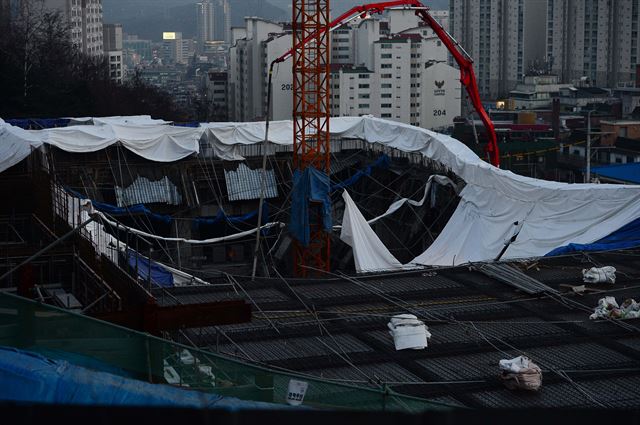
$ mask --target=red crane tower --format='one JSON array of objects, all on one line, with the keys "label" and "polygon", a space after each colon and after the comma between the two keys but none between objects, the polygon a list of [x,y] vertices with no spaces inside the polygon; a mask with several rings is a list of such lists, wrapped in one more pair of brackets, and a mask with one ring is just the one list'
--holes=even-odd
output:
[{"label": "red crane tower", "polygon": [[[293,84],[294,108],[293,112],[294,140],[293,164],[295,169],[302,171],[310,166],[329,174],[330,160],[330,76],[329,15],[330,7],[329,0],[294,0],[292,25],[293,35]],[[299,241],[294,241],[294,271],[297,276],[306,277],[313,269],[329,271],[330,247],[330,235],[322,229],[321,206],[311,201],[309,208],[310,239],[308,246],[303,246]]]}]

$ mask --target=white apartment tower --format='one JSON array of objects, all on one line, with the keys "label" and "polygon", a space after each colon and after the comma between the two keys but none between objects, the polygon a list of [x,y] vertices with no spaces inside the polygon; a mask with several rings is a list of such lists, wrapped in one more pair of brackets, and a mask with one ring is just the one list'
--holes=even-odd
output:
[{"label": "white apartment tower", "polygon": [[483,97],[494,99],[506,95],[524,76],[534,65],[543,63],[545,58],[545,48],[542,36],[547,4],[547,0],[450,0],[449,22],[450,32],[472,57],[480,91]]},{"label": "white apartment tower", "polygon": [[68,20],[70,28],[71,40],[74,45],[83,53],[90,56],[103,56],[103,23],[102,0],[44,0],[45,7],[60,10]]},{"label": "white apartment tower", "polygon": [[570,82],[586,76],[597,86],[615,87],[620,83],[635,81],[635,68],[640,56],[640,47],[638,41],[638,30],[640,9],[638,0],[547,0],[546,27],[546,54],[550,69],[561,77],[562,82]]},{"label": "white apartment tower", "polygon": [[123,66],[123,33],[121,24],[103,24],[103,30],[104,54],[109,67],[110,78],[114,81],[120,84],[123,82],[124,73]]}]

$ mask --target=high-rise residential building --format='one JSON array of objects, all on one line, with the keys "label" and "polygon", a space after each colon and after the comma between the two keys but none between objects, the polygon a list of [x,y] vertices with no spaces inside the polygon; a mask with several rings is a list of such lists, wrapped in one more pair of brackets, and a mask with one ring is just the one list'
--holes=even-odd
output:
[{"label": "high-rise residential building", "polygon": [[123,62],[123,33],[121,24],[103,24],[103,40],[104,52],[109,68],[110,78],[117,83],[122,83],[124,75]]},{"label": "high-rise residential building", "polygon": [[214,40],[214,10],[212,2],[210,0],[206,0],[196,4],[197,22],[197,29],[199,49],[208,41]]},{"label": "high-rise residential building", "polygon": [[229,0],[214,0],[215,7],[214,8],[214,40],[223,41],[226,43],[231,43],[231,6]]},{"label": "high-rise residential building", "polygon": [[614,87],[621,83],[635,81],[635,67],[640,56],[640,48],[638,36],[638,28],[640,16],[639,0],[547,0],[546,27],[546,55],[550,70],[558,75],[567,83],[587,76],[594,85]]},{"label": "high-rise residential building", "polygon": [[44,0],[45,7],[58,10],[65,16],[69,23],[71,39],[72,43],[83,53],[90,56],[103,56],[103,23],[102,0]]},{"label": "high-rise residential building", "polygon": [[231,14],[229,0],[205,0],[196,4],[197,18],[197,29],[199,46],[204,46],[207,41],[223,41],[229,44],[231,35]]},{"label": "high-rise residential building", "polygon": [[545,61],[545,46],[541,32],[544,25],[547,7],[547,0],[450,0],[449,23],[450,32],[472,57],[481,95],[486,98],[497,98],[505,95],[519,83],[531,68]]},{"label": "high-rise residential building", "polygon": [[[433,129],[452,126],[454,116],[460,115],[461,102],[459,72],[447,63],[447,49],[428,27],[424,26],[403,11],[394,11],[389,17],[392,21],[369,18],[356,21],[335,30],[332,35],[331,98],[331,116],[357,116],[369,114],[400,122]],[[234,121],[264,120],[267,89],[267,70],[270,63],[292,47],[291,27],[257,18],[245,18],[245,28],[234,28],[234,44],[230,51],[230,63],[228,87],[229,118]],[[291,119],[293,108],[291,58],[274,69],[270,115],[273,120]],[[392,27],[397,33],[389,32]]]}]

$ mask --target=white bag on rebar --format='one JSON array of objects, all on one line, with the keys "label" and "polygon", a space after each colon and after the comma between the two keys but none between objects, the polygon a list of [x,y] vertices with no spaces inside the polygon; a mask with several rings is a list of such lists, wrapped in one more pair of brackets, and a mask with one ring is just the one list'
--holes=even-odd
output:
[{"label": "white bag on rebar", "polygon": [[512,390],[519,389],[533,391],[539,390],[542,385],[542,373],[540,367],[524,356],[520,356],[510,360],[500,360],[499,365],[502,372],[500,376],[503,383],[507,388]]},{"label": "white bag on rebar", "polygon": [[616,271],[615,267],[609,266],[599,268],[593,267],[590,269],[582,269],[583,277],[583,281],[586,283],[615,283],[616,279]]},{"label": "white bag on rebar", "polygon": [[397,351],[407,349],[423,349],[427,347],[427,341],[431,336],[427,329],[426,325],[415,316],[410,314],[400,314],[392,317],[388,325],[390,335],[393,337],[395,347]]},{"label": "white bag on rebar", "polygon": [[502,371],[510,372],[514,373],[518,373],[525,369],[529,368],[530,360],[524,356],[520,356],[512,359],[503,359],[499,361],[499,366]]}]

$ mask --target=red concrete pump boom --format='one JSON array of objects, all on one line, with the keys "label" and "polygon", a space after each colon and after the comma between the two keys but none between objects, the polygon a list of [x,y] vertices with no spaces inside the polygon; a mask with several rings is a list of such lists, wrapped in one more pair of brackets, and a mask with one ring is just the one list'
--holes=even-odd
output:
[{"label": "red concrete pump boom", "polygon": [[292,55],[294,49],[298,49],[322,33],[333,30],[358,17],[365,17],[369,14],[375,13],[379,14],[391,8],[401,8],[409,10],[414,10],[416,15],[431,28],[448,49],[460,68],[460,80],[466,89],[473,105],[484,125],[488,137],[487,152],[490,161],[495,167],[500,167],[500,158],[495,128],[488,114],[482,104],[474,71],[472,58],[446,30],[436,21],[425,6],[418,0],[397,0],[384,2],[368,4],[355,7],[344,13],[330,23],[329,27],[307,37],[302,43],[275,60],[274,64],[282,62]]}]

